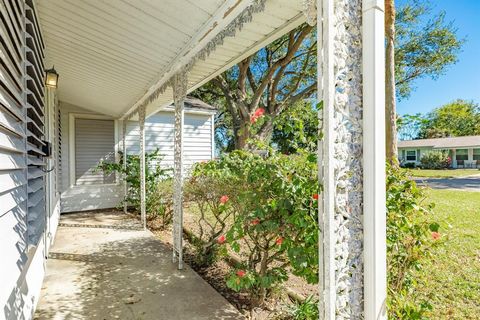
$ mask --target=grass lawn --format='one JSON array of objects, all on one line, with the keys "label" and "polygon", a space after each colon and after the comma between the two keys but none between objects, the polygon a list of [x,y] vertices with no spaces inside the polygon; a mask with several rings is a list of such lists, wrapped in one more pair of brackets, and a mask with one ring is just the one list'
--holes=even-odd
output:
[{"label": "grass lawn", "polygon": [[419,169],[402,169],[407,170],[412,177],[438,178],[446,178],[463,177],[471,175],[480,174],[480,170],[476,169],[447,169],[441,170]]},{"label": "grass lawn", "polygon": [[421,272],[422,278],[426,280],[426,286],[419,288],[419,293],[427,297],[433,306],[433,312],[430,319],[480,319],[480,192],[473,192],[442,190],[428,190],[428,200],[436,204],[434,209],[439,222],[443,221],[441,231],[443,244],[434,249],[433,257]]}]

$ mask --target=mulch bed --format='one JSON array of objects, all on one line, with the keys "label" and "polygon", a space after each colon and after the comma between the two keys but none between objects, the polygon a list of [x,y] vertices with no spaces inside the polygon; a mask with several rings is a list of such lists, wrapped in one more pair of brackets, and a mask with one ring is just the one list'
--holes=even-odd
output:
[{"label": "mulch bed", "polygon": [[[227,287],[225,280],[232,267],[224,260],[220,260],[213,264],[207,267],[200,266],[195,263],[193,248],[185,238],[184,255],[185,262],[203,278],[209,284],[249,319],[261,320],[274,319],[288,319],[287,314],[288,306],[293,303],[281,288],[276,292],[273,293],[274,297],[269,297],[262,307],[256,307],[247,294],[236,292]],[[294,290],[304,297],[318,294],[317,286],[308,284],[301,278],[291,275],[289,279],[284,285]],[[165,243],[172,246],[172,227],[163,228],[159,222],[154,220],[148,222],[148,226],[151,231]],[[195,228],[191,220],[186,217],[184,226]]]}]

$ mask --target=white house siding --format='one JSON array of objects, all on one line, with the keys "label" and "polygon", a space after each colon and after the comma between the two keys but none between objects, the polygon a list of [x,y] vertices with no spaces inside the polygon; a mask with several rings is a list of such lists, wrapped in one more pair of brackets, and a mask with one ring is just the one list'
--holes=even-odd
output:
[{"label": "white house siding", "polygon": [[[71,153],[74,148],[70,144],[76,139],[72,138],[73,131],[70,126],[74,114],[77,118],[101,116],[84,108],[60,101],[61,127],[62,136],[61,145],[61,179],[60,183],[61,193],[61,212],[70,212],[117,207],[123,198],[123,185],[117,179],[114,183],[98,184],[86,184],[71,177],[75,172],[71,167]],[[208,113],[185,113],[184,146],[185,170],[188,171],[193,163],[212,159],[213,155],[212,115]],[[174,113],[169,111],[162,111],[148,118],[145,123],[146,151],[151,152],[158,148],[163,156],[160,164],[164,167],[173,167]],[[129,121],[127,125],[127,133],[126,142],[128,154],[139,154],[139,127],[137,121]],[[122,132],[121,127],[122,125],[120,121],[116,129],[117,141],[115,149],[113,145],[108,149],[121,150]],[[98,148],[100,144],[92,143],[92,148]],[[104,142],[104,137],[98,137]],[[89,146],[82,146],[83,150]]]},{"label": "white house siding", "polygon": [[[83,184],[79,185],[75,184],[75,177],[70,177],[75,174],[75,169],[71,167],[70,157],[71,149],[71,143],[74,139],[70,126],[71,116],[74,115],[81,119],[82,117],[103,116],[99,114],[94,113],[84,108],[60,101],[61,123],[62,138],[61,143],[61,212],[70,212],[117,207],[123,197],[123,188],[121,184],[116,182],[112,183],[87,185]],[[117,125],[116,133],[120,140],[121,131]],[[110,149],[118,150],[117,146],[112,145]],[[92,148],[96,148],[95,143],[92,143]]]},{"label": "white house siding", "polygon": [[[184,121],[184,169],[187,174],[193,163],[209,160],[213,158],[213,153],[212,114],[187,113],[186,111]],[[161,111],[147,119],[145,124],[146,152],[151,152],[158,148],[162,157],[161,166],[167,168],[173,168],[174,146],[174,113],[169,111]],[[133,121],[129,121],[127,127],[127,135],[126,140],[127,154],[139,154],[139,129],[138,122]]]},{"label": "white house siding", "polygon": [[[399,148],[398,151],[398,155],[401,162],[402,163],[415,163],[415,165],[420,165],[420,160],[423,156],[426,153],[432,150],[432,148],[418,147],[417,148],[413,147],[408,147],[410,148]],[[406,160],[406,157],[407,151],[415,151],[416,153],[416,159],[417,160],[413,161]]]}]

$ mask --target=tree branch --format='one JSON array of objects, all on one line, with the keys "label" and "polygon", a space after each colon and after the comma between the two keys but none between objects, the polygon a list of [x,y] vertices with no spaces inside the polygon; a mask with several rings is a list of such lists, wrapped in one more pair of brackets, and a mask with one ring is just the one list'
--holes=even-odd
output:
[{"label": "tree branch", "polygon": [[306,26],[301,30],[295,39],[295,34],[292,30],[289,35],[289,42],[287,52],[284,57],[274,62],[272,66],[268,70],[266,74],[263,78],[260,84],[255,92],[251,102],[251,109],[255,109],[258,104],[264,91],[274,75],[276,70],[281,67],[287,65],[291,61],[298,49],[301,45],[303,41],[312,30],[312,26]]}]

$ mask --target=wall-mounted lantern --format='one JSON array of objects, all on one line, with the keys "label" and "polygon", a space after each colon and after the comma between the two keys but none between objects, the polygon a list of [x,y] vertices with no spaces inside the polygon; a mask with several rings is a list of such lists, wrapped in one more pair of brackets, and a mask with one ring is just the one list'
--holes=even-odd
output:
[{"label": "wall-mounted lantern", "polygon": [[46,70],[45,83],[46,86],[52,88],[57,88],[59,74],[55,71],[54,66],[50,69]]}]

